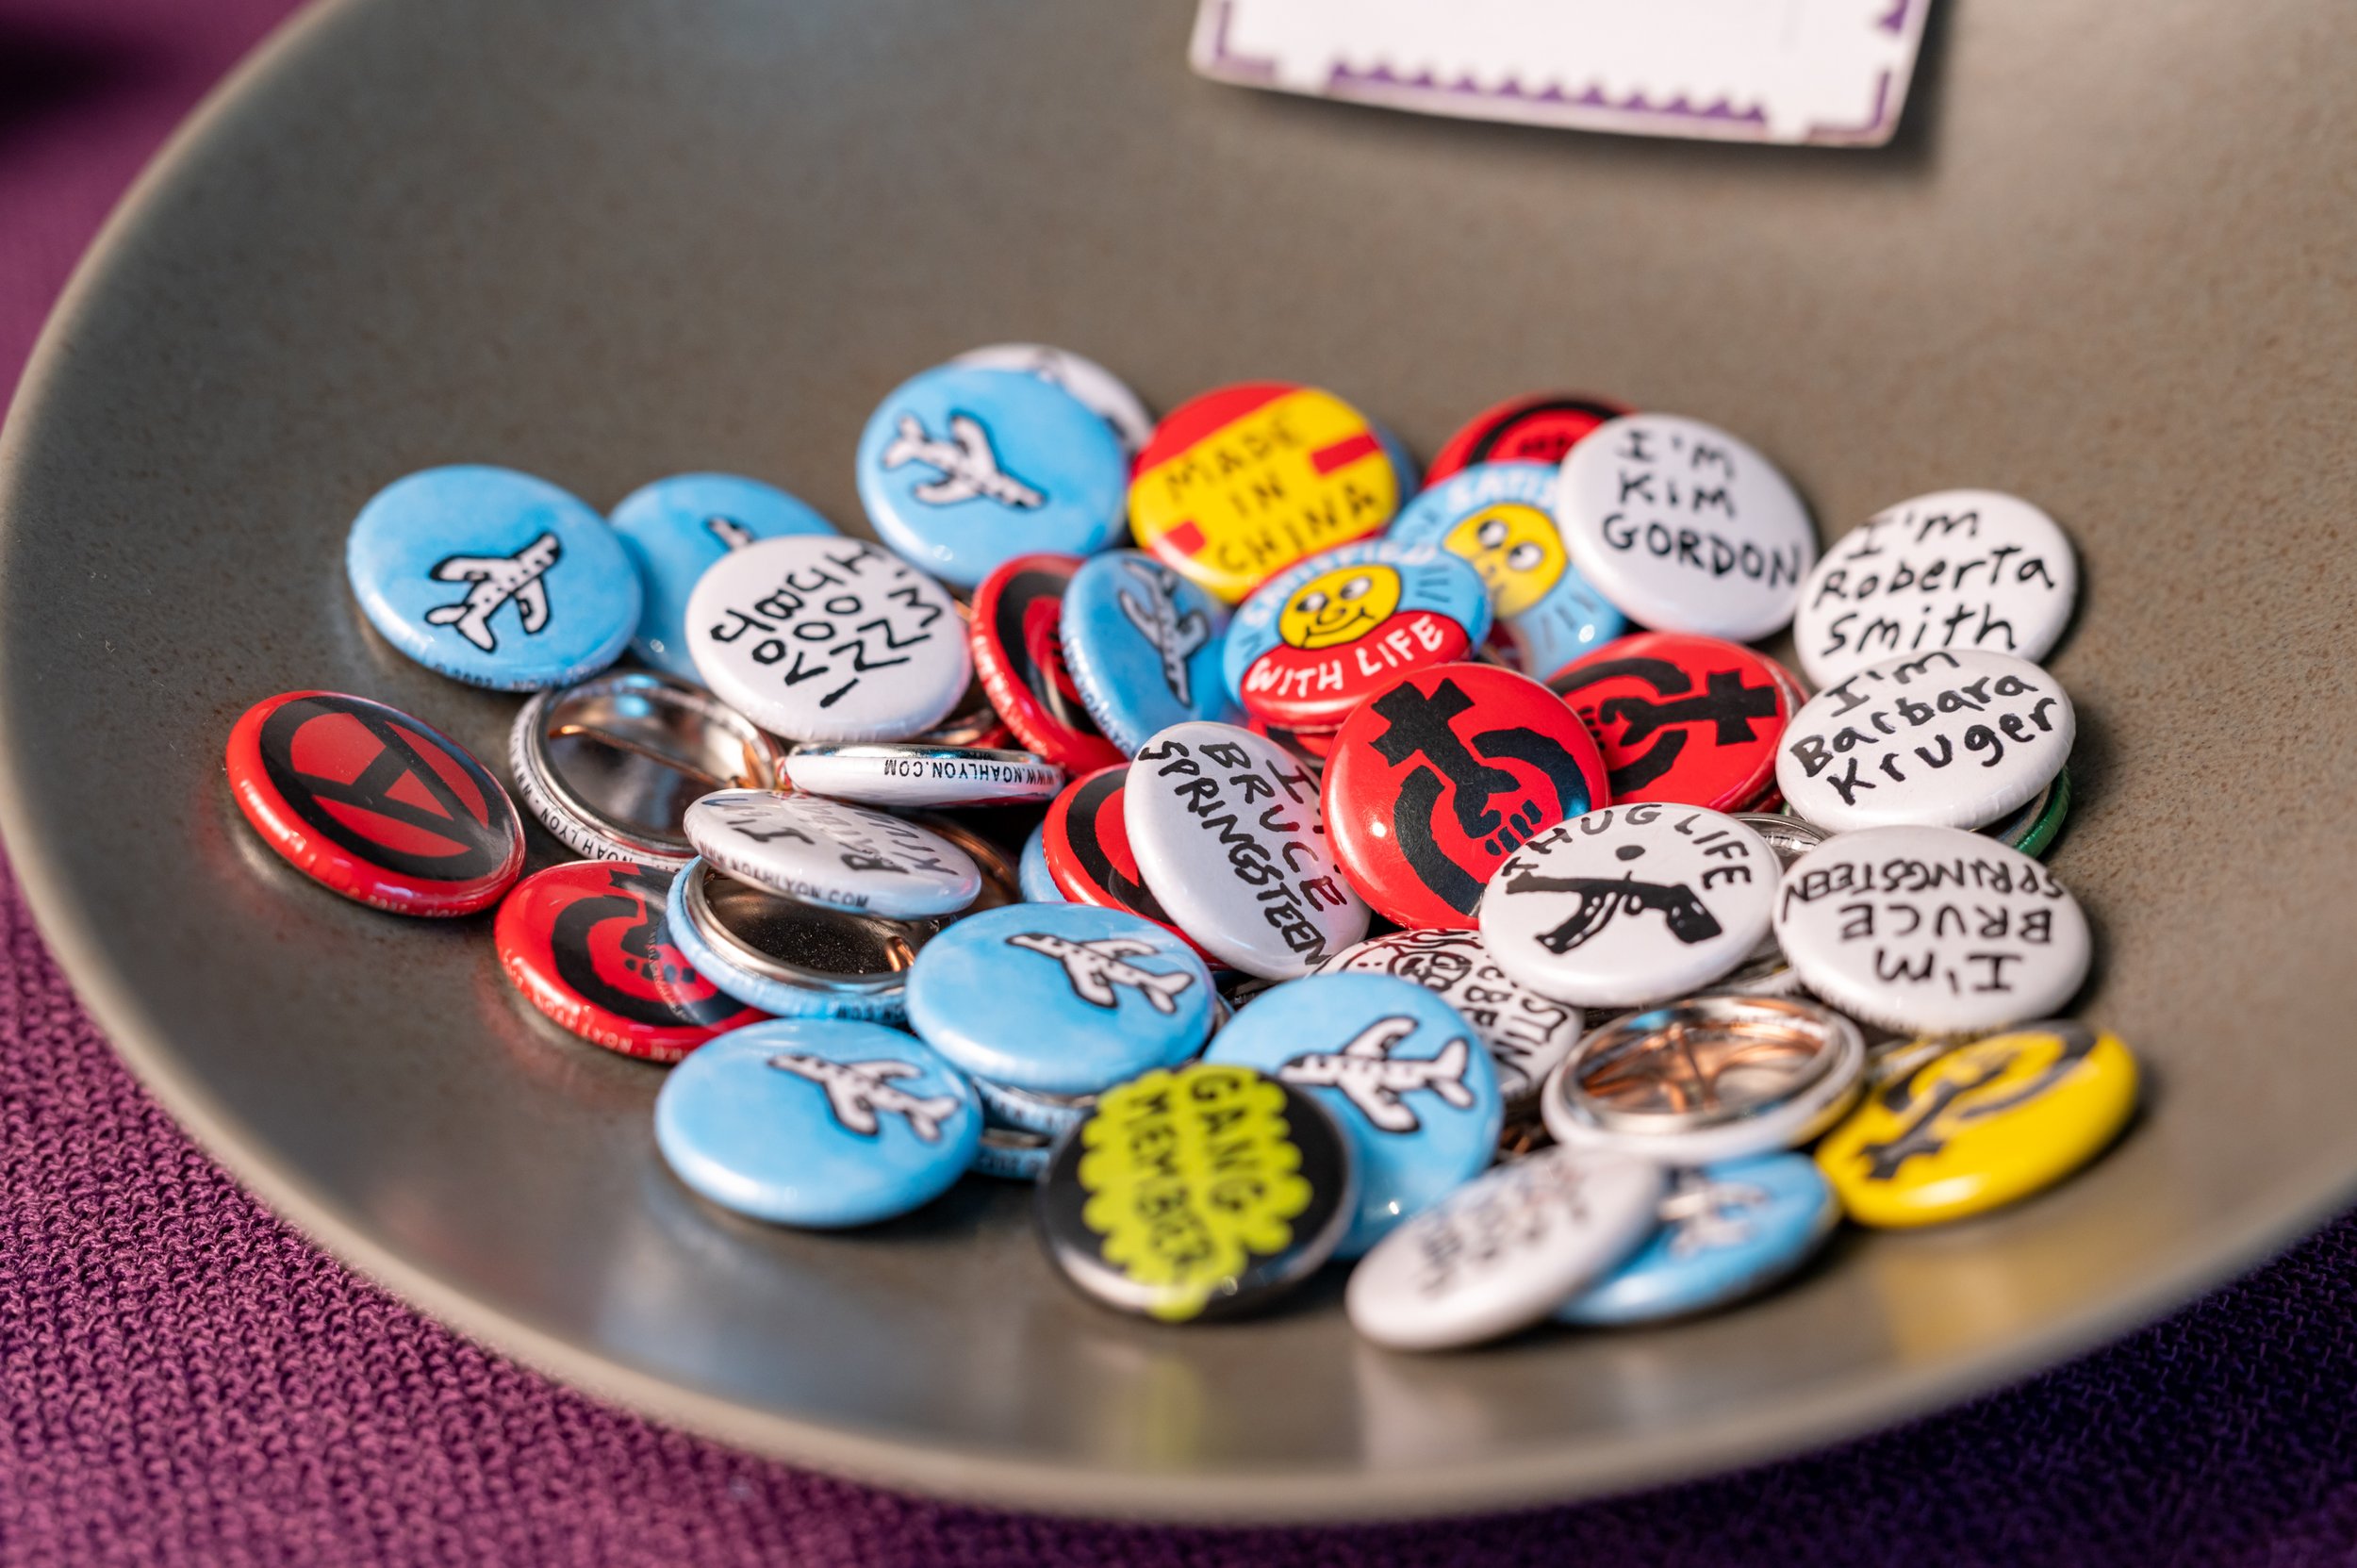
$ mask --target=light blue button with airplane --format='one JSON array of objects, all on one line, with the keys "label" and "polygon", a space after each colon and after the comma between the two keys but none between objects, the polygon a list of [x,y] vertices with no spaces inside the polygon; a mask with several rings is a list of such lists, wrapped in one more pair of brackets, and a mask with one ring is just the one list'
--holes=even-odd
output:
[{"label": "light blue button with airplane", "polygon": [[1129,464],[1116,436],[1101,418],[1061,387],[1019,371],[943,365],[920,373],[888,394],[870,418],[858,446],[856,474],[859,495],[880,538],[914,565],[953,586],[970,589],[1005,560],[1036,551],[1089,555],[1113,542],[1125,528]]},{"label": "light blue button with airplane", "polygon": [[371,623],[400,651],[435,670],[470,684],[503,690],[528,690],[569,684],[603,668],[621,654],[638,620],[642,602],[638,577],[611,526],[589,506],[558,487],[528,474],[496,467],[467,465],[420,470],[387,486],[364,505],[347,536],[346,566],[351,586]]},{"label": "light blue button with airplane", "polygon": [[1117,550],[1093,556],[1072,576],[1063,597],[1060,631],[1066,667],[1088,712],[1101,732],[1126,753],[1133,754],[1161,730],[1193,719],[1234,720],[1237,717],[1222,678],[1221,664],[1227,612],[1206,591],[1142,551]]},{"label": "light blue button with airplane", "polygon": [[1251,1066],[1314,1094],[1346,1131],[1360,1179],[1358,1212],[1337,1255],[1360,1256],[1401,1221],[1431,1206],[1492,1163],[1502,1124],[1502,1100],[1490,1056],[1455,1009],[1420,984],[1389,975],[1315,975],[1277,986],[1246,1004],[1213,1038],[1205,1060]]},{"label": "light blue button with airplane", "polygon": [[784,536],[837,532],[824,517],[798,498],[761,481],[727,473],[697,472],[658,479],[633,492],[614,508],[609,520],[640,578],[643,605],[630,649],[645,664],[686,680],[701,681],[685,647],[684,616],[689,595],[705,569],[730,552],[760,539]]},{"label": "light blue button with airplane", "polygon": [[1096,1093],[1155,1068],[1172,1066],[1195,1055],[1210,1033],[1214,991],[1207,965],[1181,939],[1159,925],[1124,911],[1065,901],[1007,905],[961,919],[924,945],[907,974],[907,1007],[911,1027],[952,1064],[974,1076],[1020,1090],[1063,1097]]},{"label": "light blue button with airplane", "polygon": [[982,1127],[981,1109],[965,1079],[917,1038],[878,1024],[779,1018],[716,1036],[671,1070],[655,1100],[655,1139],[664,1159],[686,1185],[716,1204],[758,1219],[799,1227],[837,1228],[872,1223],[916,1209],[951,1186],[975,1156]]},{"label": "light blue button with airplane", "polygon": [[1841,1211],[1815,1162],[1803,1153],[1778,1152],[1678,1172],[1660,1206],[1661,1229],[1629,1262],[1566,1302],[1554,1315],[1562,1323],[1591,1326],[1631,1324],[1681,1316],[1726,1304],[1756,1293],[1801,1266],[1831,1234]]},{"label": "light blue button with airplane", "polygon": [[1441,546],[1473,565],[1489,589],[1495,617],[1515,645],[1526,672],[1542,679],[1624,633],[1629,623],[1572,565],[1553,518],[1558,465],[1508,461],[1471,465],[1434,485],[1406,504],[1386,536],[1403,543]]},{"label": "light blue button with airplane", "polygon": [[1024,844],[1018,862],[1018,884],[1022,897],[1028,901],[1051,903],[1067,901],[1066,896],[1055,883],[1047,856],[1044,822],[1033,829]]}]

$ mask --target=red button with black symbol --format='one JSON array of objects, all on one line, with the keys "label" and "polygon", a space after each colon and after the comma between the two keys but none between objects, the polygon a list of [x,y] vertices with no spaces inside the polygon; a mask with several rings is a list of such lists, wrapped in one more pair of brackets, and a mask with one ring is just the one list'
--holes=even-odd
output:
[{"label": "red button with black symbol", "polygon": [[1406,676],[1356,708],[1340,731],[1324,772],[1322,799],[1327,832],[1347,878],[1373,908],[1403,927],[1470,928],[1485,884],[1498,866],[1535,833],[1609,803],[1604,758],[1576,714],[1538,681],[1492,665],[1457,663]]},{"label": "red button with black symbol", "polygon": [[969,636],[975,668],[993,705],[1025,747],[1075,775],[1126,761],[1123,751],[1098,731],[1080,699],[1064,663],[1060,634],[1063,596],[1082,558],[1067,554],[1031,553],[1010,559],[989,574],[976,591],[969,619]]},{"label": "red button with black symbol", "polygon": [[1100,769],[1069,784],[1050,805],[1042,828],[1043,846],[1052,882],[1072,901],[1124,910],[1160,924],[1186,941],[1217,968],[1223,966],[1179,928],[1144,882],[1128,838],[1124,793],[1129,764]]},{"label": "red button with black symbol", "polygon": [[766,1016],[720,992],[689,965],[669,939],[665,902],[674,873],[668,869],[614,861],[581,861],[543,869],[518,884],[500,908],[493,933],[504,973],[535,1007],[574,1034],[626,1055],[659,1063],[674,1063],[715,1035]]},{"label": "red button with black symbol", "polygon": [[1473,464],[1507,461],[1530,461],[1558,465],[1575,443],[1607,421],[1630,413],[1630,409],[1610,402],[1576,394],[1556,393],[1516,397],[1485,409],[1450,437],[1435,456],[1425,478],[1427,487]]},{"label": "red button with black symbol", "polygon": [[1578,712],[1603,750],[1614,802],[1662,801],[1732,812],[1754,809],[1773,790],[1776,749],[1792,711],[1797,685],[1773,660],[1741,645],[1702,635],[1642,632],[1614,641],[1555,672],[1546,684]]},{"label": "red button with black symbol", "polygon": [[226,749],[226,772],[238,804],[266,843],[302,872],[336,892],[373,907],[413,916],[457,916],[487,908],[515,882],[524,861],[521,821],[503,788],[470,752],[433,728],[386,704],[348,695],[301,690],[255,703],[234,725]]}]

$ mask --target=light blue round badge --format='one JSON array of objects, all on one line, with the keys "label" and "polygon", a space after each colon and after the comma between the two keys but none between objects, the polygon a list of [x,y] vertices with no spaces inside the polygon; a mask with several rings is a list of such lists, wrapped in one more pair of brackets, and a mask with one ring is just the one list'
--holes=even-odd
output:
[{"label": "light blue round badge", "polygon": [[1277,986],[1244,1006],[1213,1038],[1205,1060],[1251,1066],[1314,1094],[1346,1131],[1360,1176],[1358,1213],[1337,1255],[1360,1256],[1399,1222],[1426,1209],[1487,1167],[1494,1157],[1502,1122],[1502,1102],[1490,1056],[1456,1011],[1424,986],[1388,975],[1315,975]]},{"label": "light blue round badge", "polygon": [[1183,941],[1164,928],[1124,911],[1069,902],[1014,904],[960,919],[923,947],[907,975],[907,1007],[912,1029],[967,1074],[1017,1089],[1062,1096],[1093,1094],[1152,1069],[1174,1065],[1196,1054],[1210,1033],[1213,989],[1207,965]]},{"label": "light blue round badge", "polygon": [[1797,1268],[1824,1242],[1840,1215],[1838,1202],[1813,1160],[1801,1153],[1778,1152],[1678,1172],[1660,1208],[1661,1229],[1631,1260],[1561,1306],[1555,1316],[1563,1323],[1591,1326],[1630,1324],[1680,1316],[1720,1306],[1756,1293]]},{"label": "light blue round badge", "polygon": [[1051,903],[1067,901],[1066,897],[1055,883],[1047,858],[1045,822],[1032,830],[1026,841],[1018,860],[1018,886],[1024,900]]},{"label": "light blue round badge", "polygon": [[687,681],[701,681],[685,647],[684,617],[689,595],[705,569],[723,555],[758,540],[781,536],[835,533],[833,526],[811,506],[783,491],[757,480],[723,473],[687,473],[656,480],[635,490],[614,508],[609,520],[640,578],[643,604],[631,648],[640,661]]},{"label": "light blue round badge", "polygon": [[1092,557],[1073,575],[1063,596],[1060,630],[1065,664],[1085,707],[1101,732],[1127,754],[1133,754],[1162,729],[1192,719],[1233,720],[1236,717],[1220,670],[1227,610],[1197,586],[1146,553],[1122,549]]},{"label": "light blue round badge", "polygon": [[1541,679],[1623,634],[1628,623],[1572,566],[1553,517],[1558,465],[1509,461],[1470,465],[1419,494],[1404,508],[1386,536],[1403,543],[1441,546],[1474,566],[1487,587],[1496,618],[1513,640],[1527,672]]},{"label": "light blue round badge", "polygon": [[673,1068],[655,1100],[655,1138],[666,1162],[691,1189],[722,1207],[769,1222],[810,1228],[839,1228],[871,1223],[916,1209],[950,1187],[974,1158],[982,1129],[982,1113],[965,1079],[919,1040],[881,1025],[830,1020],[769,1020],[717,1036]]},{"label": "light blue round badge", "polygon": [[493,689],[528,690],[569,684],[599,671],[620,655],[637,623],[642,602],[638,577],[612,529],[591,507],[552,484],[524,473],[491,466],[455,466],[420,470],[388,485],[361,509],[347,538],[346,565],[351,586],[370,621],[401,652],[445,675]]},{"label": "light blue round badge", "polygon": [[1438,545],[1384,539],[1346,545],[1299,562],[1258,588],[1239,607],[1223,644],[1222,674],[1229,694],[1252,716],[1272,723],[1312,729],[1334,729],[1357,703],[1408,672],[1469,657],[1491,627],[1492,603],[1479,575],[1464,561]]},{"label": "light blue round badge", "polygon": [[923,570],[969,590],[998,565],[1020,554],[1040,552],[1090,554],[1113,542],[1125,525],[1129,465],[1118,439],[1102,419],[1061,387],[1021,371],[945,366],[922,372],[892,391],[870,417],[857,451],[857,486],[865,508],[882,541]]}]

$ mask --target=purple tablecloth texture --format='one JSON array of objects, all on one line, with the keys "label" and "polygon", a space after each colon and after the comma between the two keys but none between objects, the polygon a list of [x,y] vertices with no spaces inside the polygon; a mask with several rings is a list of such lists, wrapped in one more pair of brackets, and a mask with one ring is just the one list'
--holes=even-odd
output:
[{"label": "purple tablecloth texture", "polygon": [[[451,1335],[338,1266],[260,1207],[194,1147],[118,1064],[72,995],[0,862],[0,1561],[245,1565],[578,1563],[882,1565],[1664,1564],[2284,1564],[2357,1560],[2357,1222],[2344,1221],[2265,1270],[2104,1352],[1958,1411],[1826,1453],[1704,1482],[1575,1508],[1480,1521],[1328,1530],[1162,1529],[1030,1519],[902,1497],[791,1471],[604,1408]],[[68,270],[128,180],[201,92],[288,8],[288,0],[0,0],[0,386],[9,386]]]}]

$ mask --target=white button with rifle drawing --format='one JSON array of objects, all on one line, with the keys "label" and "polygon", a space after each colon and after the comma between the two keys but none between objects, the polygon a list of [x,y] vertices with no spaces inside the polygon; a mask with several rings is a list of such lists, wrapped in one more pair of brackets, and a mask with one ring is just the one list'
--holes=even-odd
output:
[{"label": "white button with rifle drawing", "polygon": [[1704,987],[1739,966],[1768,933],[1779,868],[1774,852],[1756,832],[1731,817],[1701,808],[1647,802],[1593,811],[1541,833],[1516,851],[1492,875],[1478,911],[1482,940],[1502,969],[1535,991],[1585,1008],[1644,1006]]}]

